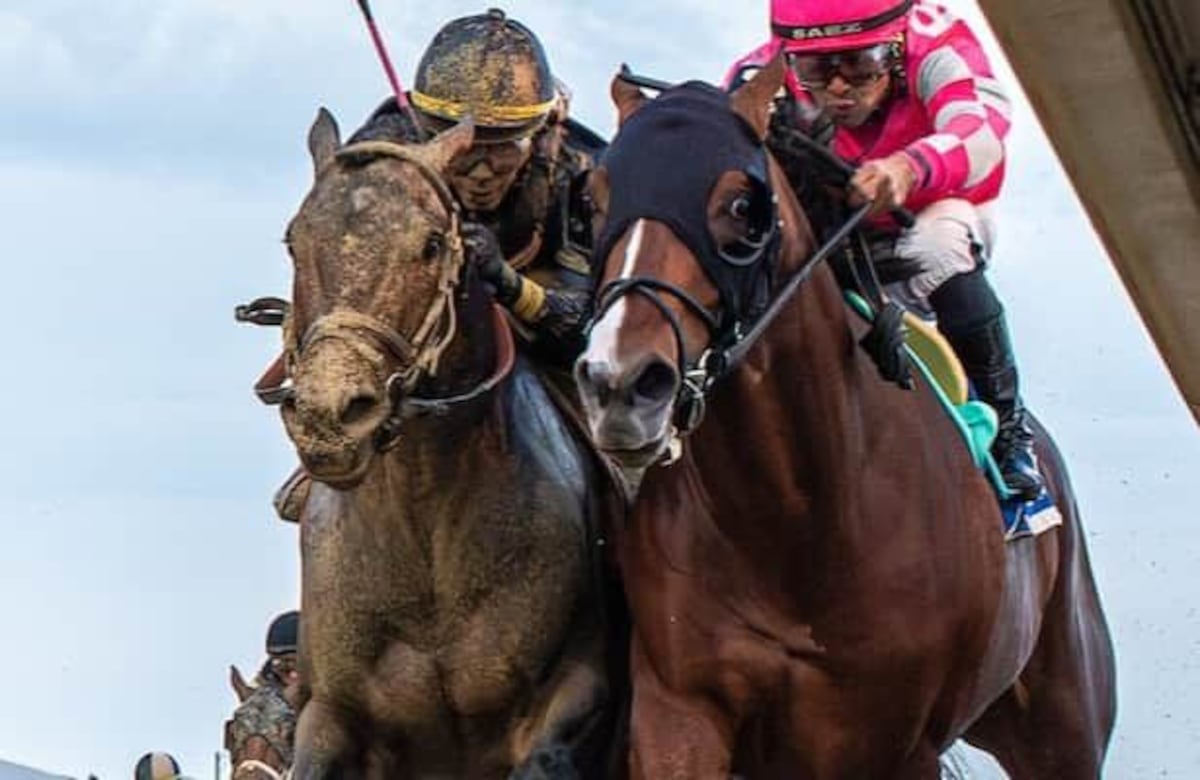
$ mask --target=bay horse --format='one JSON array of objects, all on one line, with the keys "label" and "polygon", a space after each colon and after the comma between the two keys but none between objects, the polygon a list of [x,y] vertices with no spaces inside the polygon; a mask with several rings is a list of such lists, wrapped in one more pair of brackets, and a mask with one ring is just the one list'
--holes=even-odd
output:
[{"label": "bay horse", "polygon": [[313,484],[301,518],[302,589],[301,672],[308,694],[299,719],[293,776],[299,780],[331,778],[569,778],[602,776],[603,762],[588,751],[607,744],[610,692],[598,584],[592,463],[526,362],[516,353],[511,329],[465,255],[458,206],[443,177],[448,162],[472,144],[473,126],[464,123],[421,145],[368,141],[342,146],[334,117],[322,109],[308,134],[315,182],[287,229],[286,242],[294,263],[293,300],[283,332],[289,384],[281,409],[285,427]]},{"label": "bay horse", "polygon": [[295,718],[293,710],[278,691],[273,690],[260,680],[258,686],[248,683],[236,666],[230,666],[230,684],[238,698],[238,705],[229,721],[225,725],[225,747],[229,753],[232,769],[231,780],[283,780],[290,765]]},{"label": "bay horse", "polygon": [[[630,776],[658,780],[707,780],[735,774],[753,780],[928,780],[938,777],[938,755],[961,736],[992,753],[1013,778],[1070,780],[1099,777],[1115,714],[1113,651],[1063,460],[1042,427],[1036,447],[1064,523],[1053,531],[1005,544],[998,500],[929,386],[921,380],[911,392],[883,381],[858,343],[867,327],[849,312],[832,270],[818,261],[813,230],[782,172],[764,146],[773,97],[781,87],[785,68],[778,59],[731,96],[697,81],[665,90],[653,101],[619,76],[612,85],[620,129],[590,184],[598,216],[598,303],[590,343],[575,369],[594,440],[641,483],[631,518],[614,536],[617,561],[633,618]],[[744,340],[770,300],[794,280],[795,295],[751,346]],[[677,431],[695,428],[682,452],[673,449]],[[655,468],[665,452],[676,463]]]}]

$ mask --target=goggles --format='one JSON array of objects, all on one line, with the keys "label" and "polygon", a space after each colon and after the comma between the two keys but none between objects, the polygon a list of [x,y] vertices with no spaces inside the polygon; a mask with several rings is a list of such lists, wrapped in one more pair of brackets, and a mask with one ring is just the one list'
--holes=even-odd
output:
[{"label": "goggles", "polygon": [[877,82],[894,67],[897,57],[895,44],[888,42],[864,48],[815,54],[790,53],[787,57],[788,64],[793,74],[802,86],[810,90],[819,90],[827,88],[835,77],[840,77],[852,88],[865,88]]},{"label": "goggles", "polygon": [[525,162],[533,141],[528,137],[488,143],[476,143],[467,151],[455,158],[450,165],[451,175],[465,176],[480,163],[485,163],[496,176],[503,176],[516,172]]},{"label": "goggles", "polygon": [[287,654],[270,658],[270,666],[281,677],[298,669],[298,660],[296,654]]}]

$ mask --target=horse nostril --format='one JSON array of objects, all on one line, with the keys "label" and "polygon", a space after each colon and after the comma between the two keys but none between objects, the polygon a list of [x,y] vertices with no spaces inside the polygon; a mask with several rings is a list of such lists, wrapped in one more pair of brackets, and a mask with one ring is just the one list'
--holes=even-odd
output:
[{"label": "horse nostril", "polygon": [[365,419],[376,409],[379,400],[375,395],[359,394],[351,398],[340,415],[340,420],[343,425],[350,426]]},{"label": "horse nostril", "polygon": [[591,361],[580,359],[576,366],[576,380],[583,390],[595,393],[597,397],[607,397],[612,381],[612,372],[607,363],[600,361]]},{"label": "horse nostril", "polygon": [[667,363],[660,360],[655,360],[644,367],[637,378],[633,386],[633,391],[636,398],[656,403],[660,403],[668,399],[675,393],[678,380],[678,374],[675,368]]}]

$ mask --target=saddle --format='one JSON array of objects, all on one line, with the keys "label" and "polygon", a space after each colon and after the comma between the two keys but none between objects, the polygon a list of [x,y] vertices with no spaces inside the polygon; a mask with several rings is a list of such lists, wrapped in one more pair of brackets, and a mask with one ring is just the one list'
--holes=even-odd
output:
[{"label": "saddle", "polygon": [[[990,406],[970,397],[970,387],[961,362],[948,342],[935,326],[906,310],[902,318],[905,349],[912,363],[924,377],[950,418],[955,424],[976,465],[990,481],[1002,511],[1006,540],[1037,535],[1062,523],[1062,519],[1048,491],[1030,501],[1022,501],[1012,496],[991,453],[991,447],[998,432],[998,415]],[[844,296],[851,309],[868,322],[874,319],[873,309],[862,296],[852,291],[845,291]]]}]

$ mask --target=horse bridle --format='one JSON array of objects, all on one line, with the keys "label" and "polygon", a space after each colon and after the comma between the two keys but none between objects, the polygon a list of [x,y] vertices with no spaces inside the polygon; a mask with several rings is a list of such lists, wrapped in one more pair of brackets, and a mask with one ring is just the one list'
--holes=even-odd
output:
[{"label": "horse bridle", "polygon": [[439,173],[404,146],[386,141],[366,141],[344,147],[318,173],[318,177],[334,162],[361,164],[383,156],[411,164],[433,188],[439,201],[450,215],[451,225],[446,234],[449,259],[442,264],[435,297],[416,331],[409,337],[376,317],[349,310],[336,310],[319,317],[297,338],[290,306],[277,298],[263,298],[236,309],[237,320],[269,325],[283,324],[285,348],[283,360],[270,368],[256,386],[256,393],[265,404],[275,405],[295,397],[290,379],[305,350],[324,340],[340,340],[357,351],[369,350],[396,360],[397,367],[384,382],[391,410],[374,435],[377,450],[386,451],[397,445],[403,421],[420,414],[443,413],[453,407],[477,399],[494,389],[511,371],[515,361],[515,347],[508,323],[500,309],[492,307],[497,342],[497,367],[491,375],[467,391],[450,396],[428,397],[415,395],[411,392],[422,378],[436,375],[441,357],[458,331],[454,298],[461,282],[467,255],[462,241],[460,208],[447,183]]},{"label": "horse bridle", "polygon": [[[676,87],[623,72],[621,76],[632,83],[660,90],[665,94],[651,102],[676,101],[664,106],[662,118],[674,118],[691,111],[697,125],[686,129],[712,144],[722,158],[706,158],[707,171],[700,175],[700,167],[659,169],[666,157],[651,157],[657,139],[649,135],[657,127],[670,131],[673,140],[685,132],[680,120],[658,126],[656,119],[639,122],[652,105],[634,114],[622,132],[633,131],[629,152],[615,143],[609,150],[610,187],[617,191],[617,168],[622,172],[627,201],[610,209],[620,217],[602,231],[598,247],[605,258],[636,219],[647,219],[664,223],[678,236],[719,291],[719,311],[711,311],[680,286],[657,278],[641,276],[612,280],[598,290],[595,322],[619,300],[635,292],[651,302],[667,320],[676,341],[676,367],[681,380],[674,402],[673,436],[677,438],[692,434],[704,417],[708,394],[719,379],[733,371],[819,264],[831,256],[870,214],[871,206],[860,207],[806,261],[783,285],[774,285],[782,243],[778,199],[771,184],[769,155],[764,143],[734,116],[721,122],[713,112],[732,111],[723,92],[719,97],[709,85],[690,83]],[[694,198],[713,187],[721,174],[741,169],[753,186],[749,233],[729,247],[717,247],[703,217],[706,207]],[[670,296],[702,321],[709,334],[709,343],[694,362],[688,360],[682,323],[664,296]],[[676,184],[665,188],[655,176],[676,176]],[[678,198],[674,205],[662,205],[663,196]],[[707,105],[707,111],[692,108]]]},{"label": "horse bridle", "polygon": [[[723,327],[721,314],[711,311],[691,294],[677,285],[654,277],[636,276],[609,281],[600,289],[594,321],[598,321],[615,303],[629,294],[639,294],[658,309],[671,328],[676,344],[676,367],[682,380],[675,399],[674,427],[679,436],[689,436],[702,422],[706,408],[706,398],[715,382],[728,371],[725,345],[731,347],[742,341],[744,325],[737,315],[727,318]],[[664,294],[676,299],[703,323],[709,335],[709,344],[693,363],[688,361],[686,343],[680,318],[664,298]],[[779,243],[776,230],[773,236],[758,247],[752,264],[774,265],[778,255]]]},{"label": "horse bridle", "polygon": [[[248,734],[243,741],[235,745],[229,744],[230,733],[229,729],[234,721],[227,721],[226,730],[226,748],[229,752],[232,759],[239,753],[244,744],[255,737],[259,737],[265,741],[268,747],[286,766],[290,752],[289,746],[278,744],[276,739],[272,735],[266,734]],[[237,762],[232,768],[231,778],[237,778],[240,772],[247,771],[256,771],[267,775],[273,780],[283,780],[289,773],[287,769],[279,770],[259,758],[248,758]]]},{"label": "horse bridle", "polygon": [[[692,434],[702,421],[706,410],[708,394],[717,381],[734,370],[816,268],[831,256],[870,215],[871,208],[869,204],[854,211],[847,220],[788,280],[771,299],[762,313],[757,315],[750,325],[738,315],[728,319],[729,325],[721,326],[721,319],[679,286],[651,277],[636,277],[614,280],[604,285],[598,299],[596,320],[622,297],[635,292],[648,299],[662,314],[670,326],[677,344],[677,368],[682,379],[675,400],[674,424],[676,436],[683,437]],[[678,300],[704,323],[710,335],[710,342],[694,362],[688,363],[682,327],[679,318],[659,293],[665,293]],[[778,235],[763,248],[759,260],[772,266],[776,263],[781,244]]]},{"label": "horse bridle", "polygon": [[233,768],[231,776],[232,780],[237,780],[240,772],[247,771],[254,771],[262,773],[266,775],[273,780],[283,780],[290,775],[288,770],[280,771],[259,759],[247,759],[240,762]]}]

